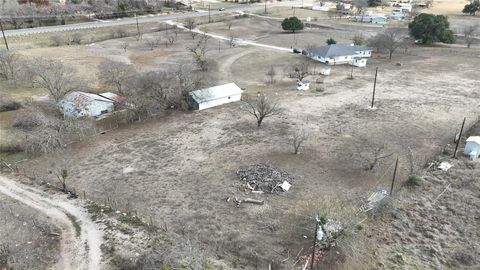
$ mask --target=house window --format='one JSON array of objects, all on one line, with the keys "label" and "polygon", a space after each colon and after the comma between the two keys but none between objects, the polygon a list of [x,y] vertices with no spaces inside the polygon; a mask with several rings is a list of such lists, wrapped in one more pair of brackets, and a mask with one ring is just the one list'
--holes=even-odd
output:
[{"label": "house window", "polygon": [[231,97],[228,97],[229,100]]}]

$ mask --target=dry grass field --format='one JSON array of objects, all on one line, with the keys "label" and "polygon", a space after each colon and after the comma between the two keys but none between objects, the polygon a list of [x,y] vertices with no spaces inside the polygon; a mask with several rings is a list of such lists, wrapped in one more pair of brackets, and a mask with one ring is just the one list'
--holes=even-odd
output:
[{"label": "dry grass field", "polygon": [[[323,86],[313,83],[311,92],[295,92],[295,80],[284,76],[283,71],[288,65],[308,61],[301,56],[253,46],[229,48],[227,42],[211,39],[208,56],[214,64],[206,76],[210,85],[234,81],[250,95],[262,91],[277,101],[283,110],[281,115],[266,119],[263,127],[257,128],[253,118],[241,109],[242,103],[235,103],[199,112],[173,112],[167,116],[139,123],[97,136],[69,147],[61,154],[63,160],[67,160],[71,169],[70,185],[78,191],[86,191],[89,198],[102,202],[108,198],[116,201],[120,208],[137,212],[143,217],[151,216],[155,224],[167,224],[171,231],[188,237],[203,248],[210,257],[227,261],[234,268],[255,269],[255,265],[264,270],[272,260],[286,270],[294,261],[284,259],[309,243],[313,222],[308,221],[311,215],[328,213],[333,218],[341,218],[373,191],[389,187],[394,157],[398,155],[400,159],[397,190],[408,175],[408,146],[424,161],[435,155],[444,144],[450,141],[465,116],[469,125],[478,119],[478,71],[480,59],[477,49],[434,47],[414,47],[407,54],[397,53],[391,62],[383,55],[376,54],[368,62],[368,68],[355,68],[353,80],[346,79],[352,69],[348,66],[334,66],[331,76],[324,78]],[[194,64],[186,48],[194,43],[188,33],[181,33],[176,44],[151,50],[141,41],[127,38],[131,45],[125,54],[120,47],[121,39],[104,41],[87,46],[61,47],[57,49],[37,48],[21,52],[30,55],[47,55],[64,59],[67,63],[78,66],[84,76],[95,82],[96,64],[103,58],[132,63],[138,70],[172,70],[182,64]],[[239,190],[240,181],[235,173],[240,167],[264,162],[286,171],[294,177],[290,191],[280,195],[248,194]],[[281,33],[277,22],[254,18],[236,20],[230,32],[223,22],[205,26],[209,33],[220,34],[271,45],[289,47],[293,35]],[[373,34],[374,30],[339,31],[331,28],[316,28],[296,34],[297,46],[302,47],[311,44],[322,45],[329,36],[347,43],[356,33]],[[385,151],[394,155],[383,161],[374,172],[365,172],[357,148],[367,151],[370,144],[385,145]],[[45,171],[58,161],[55,154],[29,161],[26,166],[37,172]],[[298,155],[294,155],[291,140],[293,131],[304,129],[310,136]],[[239,208],[226,202],[229,196],[248,197],[265,200],[264,206],[242,204]],[[375,109],[369,109],[375,67],[379,69]],[[266,74],[271,65],[277,70],[276,84],[266,85]],[[311,72],[317,72],[307,78],[314,82],[321,77],[317,74],[322,65],[310,61]],[[164,33],[144,34],[145,40]],[[318,87],[323,87],[325,92],[314,91]],[[331,210],[341,205],[342,211]]]},{"label": "dry grass field", "polygon": [[58,237],[50,233],[59,233],[54,224],[51,224],[47,218],[38,214],[38,212],[2,194],[0,197],[1,202],[0,207],[0,246],[7,247],[10,252],[9,256],[9,264],[12,269],[47,269],[53,266],[58,259],[58,246],[59,244]]}]

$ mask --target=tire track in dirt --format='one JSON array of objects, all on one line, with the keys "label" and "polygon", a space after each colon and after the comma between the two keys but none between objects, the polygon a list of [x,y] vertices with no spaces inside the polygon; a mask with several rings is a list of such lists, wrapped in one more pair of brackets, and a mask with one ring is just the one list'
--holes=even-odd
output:
[{"label": "tire track in dirt", "polygon": [[60,252],[60,258],[54,268],[59,270],[82,269],[87,269],[92,270],[101,269],[101,251],[100,247],[103,242],[103,234],[95,223],[91,221],[86,212],[80,207],[68,201],[54,198],[45,193],[17,182],[6,177],[0,176],[0,192],[11,198],[37,210],[51,219],[53,224],[57,226],[61,231]]}]

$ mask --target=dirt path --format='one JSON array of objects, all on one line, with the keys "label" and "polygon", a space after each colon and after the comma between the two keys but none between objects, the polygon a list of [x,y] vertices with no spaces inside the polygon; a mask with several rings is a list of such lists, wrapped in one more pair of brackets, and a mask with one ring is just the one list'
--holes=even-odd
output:
[{"label": "dirt path", "polygon": [[44,193],[5,177],[0,176],[0,192],[24,204],[37,210],[52,219],[52,223],[61,229],[61,236],[60,259],[57,263],[54,269],[68,270],[73,269],[101,269],[101,253],[100,246],[103,241],[103,234],[95,223],[93,223],[81,207],[74,205],[72,200],[72,202],[54,198]]}]

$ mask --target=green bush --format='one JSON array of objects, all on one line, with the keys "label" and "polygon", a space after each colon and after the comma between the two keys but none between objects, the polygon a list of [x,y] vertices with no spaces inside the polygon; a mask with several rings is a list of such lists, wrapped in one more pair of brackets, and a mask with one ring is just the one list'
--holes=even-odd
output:
[{"label": "green bush", "polygon": [[421,177],[415,175],[411,175],[407,180],[407,185],[411,187],[420,186],[423,180]]}]

